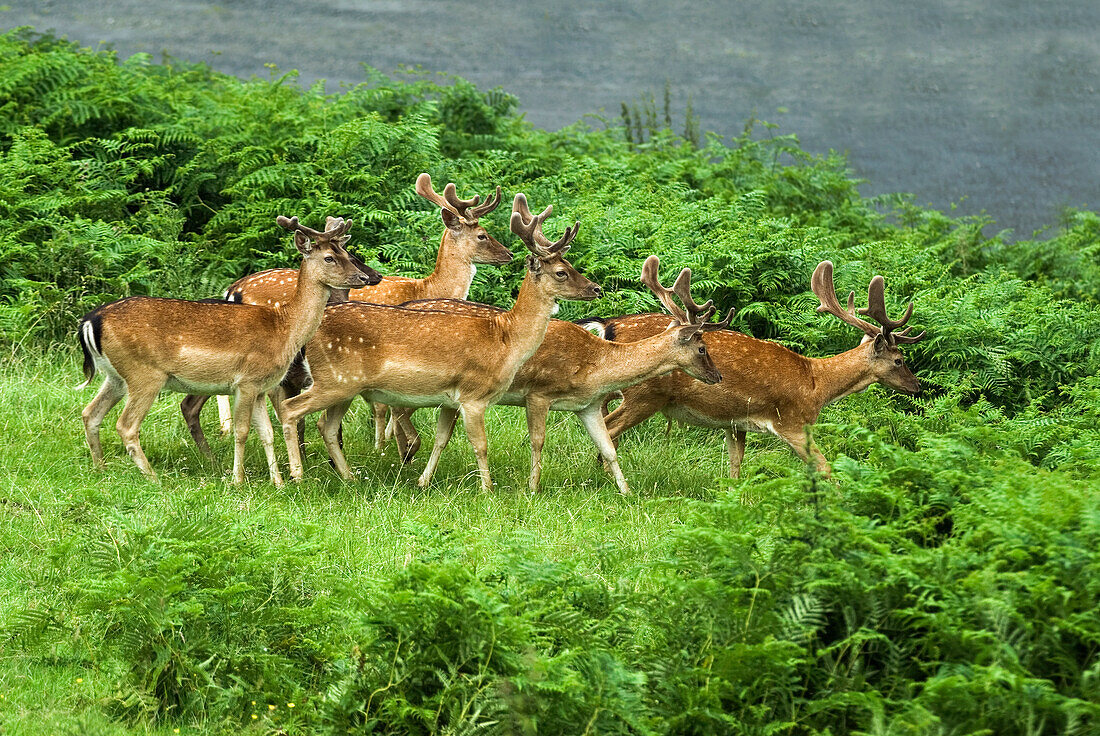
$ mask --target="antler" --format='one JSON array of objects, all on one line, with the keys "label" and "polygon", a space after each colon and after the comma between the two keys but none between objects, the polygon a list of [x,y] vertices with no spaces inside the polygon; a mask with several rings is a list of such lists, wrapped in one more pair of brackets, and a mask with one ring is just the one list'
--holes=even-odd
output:
[{"label": "antler", "polygon": [[485,203],[472,207],[469,212],[469,217],[476,221],[481,217],[491,212],[497,208],[501,201],[501,187],[497,185],[494,195],[488,198]]},{"label": "antler", "polygon": [[481,197],[476,195],[472,198],[465,200],[458,197],[455,183],[448,183],[445,187],[442,195],[435,193],[430,176],[426,171],[418,176],[415,189],[418,194],[441,208],[450,212],[460,218],[467,224],[472,225],[476,224],[479,218],[492,211],[501,203],[501,189],[497,185],[494,197],[489,198],[484,204],[479,204]]},{"label": "antler", "polygon": [[[665,309],[680,323],[687,324],[691,321],[685,312],[676,304],[673,291],[661,285],[658,279],[659,259],[657,255],[650,255],[643,264],[640,281],[651,290]],[[680,274],[681,278],[688,269],[684,269]]]},{"label": "antler", "polygon": [[291,231],[299,231],[313,239],[339,237],[348,231],[353,224],[353,220],[345,220],[341,217],[327,217],[326,222],[326,230],[321,232],[300,224],[297,216],[290,218],[281,215],[276,218],[277,224]]},{"label": "antler", "polygon": [[563,254],[570,248],[570,244],[579,232],[579,221],[566,229],[562,237],[556,241],[551,241],[542,233],[541,226],[551,213],[553,205],[549,205],[543,212],[536,216],[530,212],[524,193],[517,193],[514,199],[513,210],[510,220],[510,227],[513,233],[520,237],[530,250],[536,255],[544,259]]},{"label": "antler", "polygon": [[[847,323],[857,327],[873,338],[881,334],[889,340],[891,344],[916,342],[924,337],[924,332],[914,335],[908,335],[909,328],[893,334],[893,330],[904,325],[912,315],[913,303],[909,304],[905,316],[899,321],[892,321],[886,314],[884,295],[884,278],[876,275],[870,283],[868,289],[868,307],[856,310],[854,306],[854,291],[849,293],[847,309],[842,308],[837,298],[833,281],[833,264],[829,261],[823,261],[816,268],[811,280],[811,289],[821,302],[816,311],[830,313]],[[857,311],[872,318],[881,324],[881,328],[865,321],[856,316]]]},{"label": "antler", "polygon": [[842,308],[837,297],[833,281],[833,265],[831,261],[822,261],[816,268],[811,279],[811,289],[819,298],[820,303],[816,311],[830,313],[847,323],[860,329],[871,337],[881,334],[881,329],[855,316],[854,297],[854,291],[849,293],[847,309]]},{"label": "antler", "polygon": [[868,293],[868,307],[858,309],[859,313],[870,317],[882,325],[882,334],[890,340],[892,344],[900,343],[909,344],[917,342],[925,336],[924,331],[916,335],[907,335],[911,327],[893,334],[893,330],[904,326],[913,315],[914,303],[910,302],[903,317],[897,321],[891,320],[887,315],[884,296],[884,278],[877,274],[869,284]]},{"label": "antler", "polygon": [[316,239],[324,234],[321,232],[300,224],[297,216],[290,218],[281,215],[276,217],[276,223],[286,229],[292,231],[300,231],[311,238]]},{"label": "antler", "polygon": [[690,290],[691,268],[686,268],[681,271],[673,285],[672,291],[678,296],[683,304],[692,323],[705,322],[713,315],[716,310],[713,300],[709,300],[702,305],[698,305],[691,296]]},{"label": "antler", "polygon": [[[658,279],[659,259],[656,255],[651,255],[645,260],[640,281],[651,290],[668,312],[681,324],[700,324],[703,331],[712,331],[728,328],[735,310],[731,308],[724,320],[718,323],[712,323],[708,321],[716,310],[712,299],[701,305],[696,304],[690,293],[690,282],[691,272],[689,268],[682,269],[671,290],[661,285]],[[674,296],[678,296],[686,309],[681,309],[674,300]]]}]

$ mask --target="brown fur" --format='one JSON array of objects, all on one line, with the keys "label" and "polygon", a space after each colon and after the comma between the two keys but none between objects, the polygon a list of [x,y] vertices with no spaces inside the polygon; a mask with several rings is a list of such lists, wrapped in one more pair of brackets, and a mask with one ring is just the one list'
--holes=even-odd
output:
[{"label": "brown fur", "polygon": [[[898,348],[870,340],[845,353],[822,359],[804,357],[774,342],[759,340],[731,330],[705,333],[704,340],[723,379],[720,384],[708,386],[679,371],[648,380],[622,390],[623,401],[605,420],[611,438],[616,441],[625,431],[658,412],[678,421],[698,426],[722,428],[726,435],[731,477],[738,477],[744,452],[746,431],[770,432],[784,439],[802,460],[813,461],[819,471],[827,475],[830,469],[822,453],[812,445],[806,428],[815,423],[824,406],[878,382],[910,394],[919,393],[919,383],[906,366]],[[667,322],[666,315],[644,314],[603,320],[612,326],[617,340],[636,340],[657,333]]]},{"label": "brown fur", "polygon": [[[244,481],[243,453],[251,419],[255,423],[266,451],[272,482],[282,483],[273,451],[272,429],[263,404],[255,404],[256,397],[276,385],[286,372],[294,357],[318,327],[331,289],[361,285],[373,278],[354,264],[343,247],[344,235],[352,223],[340,223],[335,229],[312,237],[296,230],[294,241],[303,255],[297,289],[286,304],[274,307],[134,297],[103,306],[82,321],[81,338],[97,369],[105,373],[105,381],[83,414],[87,439],[95,465],[103,466],[99,428],[108,411],[124,396],[129,396],[116,426],[129,454],[148,477],[156,478],[139,442],[139,427],[161,389],[210,394],[234,392],[239,410],[235,425],[234,482]],[[98,321],[98,339],[89,342],[87,327]]]},{"label": "brown fur", "polygon": [[[610,470],[621,493],[630,493],[617,461],[615,449],[609,438],[600,410],[605,396],[632,384],[680,368],[707,382],[717,382],[721,377],[707,353],[699,351],[704,345],[699,330],[685,327],[665,316],[663,330],[654,336],[632,343],[608,342],[571,322],[551,320],[544,341],[530,359],[520,367],[507,391],[498,403],[525,407],[532,452],[529,491],[537,492],[541,471],[541,454],[544,443],[547,415],[550,410],[573,411],[579,418]],[[457,300],[427,300],[403,305],[409,309],[446,311],[457,314],[488,316],[500,311],[495,307]],[[401,454],[409,456],[415,453],[420,441],[405,411],[399,419],[399,444],[410,439],[414,444]]]},{"label": "brown fur", "polygon": [[[485,408],[501,398],[521,365],[535,352],[545,335],[557,299],[591,299],[600,296],[600,288],[577,272],[562,256],[576,230],[549,247],[542,239],[529,242],[528,270],[512,310],[486,317],[419,311],[354,302],[328,307],[324,323],[305,351],[314,384],[302,394],[283,402],[282,418],[293,478],[301,478],[302,468],[298,453],[296,423],[299,418],[317,410],[327,409],[321,428],[332,461],[343,478],[351,475],[337,438],[342,417],[356,395],[401,406],[441,406],[435,446],[419,483],[428,484],[460,410],[476,455],[483,489],[491,488],[484,423]],[[542,221],[537,218],[523,230],[527,200],[518,194],[512,217],[512,229],[527,240]],[[550,208],[539,217],[545,220]]]},{"label": "brown fur", "polygon": [[[375,285],[351,290],[336,301],[352,300],[381,304],[400,304],[407,301],[432,298],[466,299],[477,264],[499,265],[510,262],[514,255],[491,235],[467,209],[457,208],[431,191],[429,178],[428,187],[422,195],[441,206],[440,215],[445,228],[439,247],[433,272],[424,278],[412,278],[388,275]],[[246,276],[233,283],[226,291],[226,298],[232,301],[272,306],[286,302],[296,287],[297,272],[291,269],[271,269]],[[199,413],[207,397],[189,397],[180,405],[190,430],[200,448],[209,448],[199,421]],[[386,406],[379,404],[374,407],[376,418],[376,446],[381,450]],[[472,200],[455,200],[464,205]],[[418,192],[423,189],[418,179]],[[465,213],[471,217],[463,217],[458,213]]]}]

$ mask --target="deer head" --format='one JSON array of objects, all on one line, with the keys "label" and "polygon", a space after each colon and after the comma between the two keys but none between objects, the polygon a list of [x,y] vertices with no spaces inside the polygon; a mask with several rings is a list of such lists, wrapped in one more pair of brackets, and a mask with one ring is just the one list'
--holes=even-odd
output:
[{"label": "deer head", "polygon": [[530,212],[525,195],[519,192],[515,197],[510,222],[511,231],[520,237],[530,251],[526,258],[526,266],[529,274],[545,293],[555,298],[588,301],[599,297],[602,293],[600,287],[579,273],[564,257],[579,230],[579,222],[568,228],[558,241],[550,241],[542,232],[542,225],[552,212],[552,204],[537,216]]},{"label": "deer head", "polygon": [[346,246],[353,221],[340,218],[327,218],[325,232],[318,231],[300,224],[297,217],[288,218],[279,215],[275,220],[281,227],[293,231],[295,245],[303,257],[302,271],[333,289],[350,289],[379,283],[383,277],[348,252]]},{"label": "deer head", "polygon": [[[675,342],[675,353],[680,363],[679,367],[693,377],[707,384],[714,384],[721,381],[721,375],[711,357],[703,338],[703,333],[728,327],[735,310],[730,310],[725,320],[720,323],[711,323],[707,320],[716,312],[711,299],[701,306],[695,302],[690,293],[690,269],[686,268],[681,271],[670,291],[658,281],[659,259],[656,255],[651,255],[644,261],[640,280],[651,290],[668,313],[674,318],[663,335]],[[673,298],[678,295],[685,308],[680,308]]]},{"label": "deer head", "polygon": [[416,192],[440,208],[442,221],[447,229],[447,233],[457,254],[469,263],[498,265],[510,262],[513,254],[485,230],[479,223],[479,218],[495,210],[501,202],[501,188],[497,186],[494,194],[481,204],[479,195],[465,200],[457,197],[455,183],[447,183],[442,195],[435,193],[429,173],[421,173],[416,182]]},{"label": "deer head", "polygon": [[[871,371],[878,381],[905,394],[916,395],[920,394],[920,383],[908,368],[898,345],[914,343],[924,338],[925,332],[909,335],[910,328],[895,332],[909,321],[913,312],[913,303],[910,302],[904,315],[900,320],[892,320],[887,315],[884,298],[884,278],[877,275],[871,280],[868,289],[868,307],[856,309],[854,291],[848,293],[847,308],[842,307],[837,297],[833,281],[833,264],[829,261],[823,261],[817,266],[812,277],[811,289],[821,302],[816,311],[829,313],[864,332],[863,344]],[[857,317],[857,313],[871,317],[882,326],[876,326]]]}]

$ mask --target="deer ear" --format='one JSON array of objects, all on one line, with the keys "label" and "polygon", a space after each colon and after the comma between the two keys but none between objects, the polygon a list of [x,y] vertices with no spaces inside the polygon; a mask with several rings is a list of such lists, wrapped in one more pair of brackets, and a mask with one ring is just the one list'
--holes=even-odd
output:
[{"label": "deer ear", "polygon": [[294,243],[298,250],[304,255],[308,255],[313,249],[313,244],[308,237],[300,231],[295,231],[294,236]]},{"label": "deer ear", "polygon": [[533,254],[527,254],[525,261],[527,269],[534,274],[540,274],[542,269],[542,260]]},{"label": "deer ear", "polygon": [[458,230],[462,224],[462,220],[454,213],[446,209],[441,209],[441,217],[443,222],[448,229],[454,230]]},{"label": "deer ear", "polygon": [[882,354],[888,347],[888,339],[880,333],[873,338],[873,349],[875,354],[878,355]]}]

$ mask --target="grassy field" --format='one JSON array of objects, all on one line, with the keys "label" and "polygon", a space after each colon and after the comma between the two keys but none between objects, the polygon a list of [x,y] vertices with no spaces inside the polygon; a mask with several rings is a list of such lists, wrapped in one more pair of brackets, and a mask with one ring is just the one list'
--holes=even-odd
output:
[{"label": "grassy field", "polygon": [[[233,487],[194,450],[171,394],[160,399],[144,425],[143,443],[163,482],[149,485],[124,454],[108,419],[104,430],[107,471],[93,472],[83,441],[80,411],[93,389],[72,390],[79,377],[76,361],[62,352],[12,358],[1,375],[0,426],[4,434],[0,499],[1,579],[9,593],[0,605],[9,633],[0,658],[1,733],[280,733],[496,730],[524,734],[590,720],[594,733],[687,731],[751,733],[745,712],[788,723],[788,732],[843,731],[864,721],[934,733],[946,721],[1012,727],[1025,718],[1047,718],[1088,734],[1096,706],[1059,693],[1096,691],[1095,553],[1086,546],[1100,537],[1100,509],[1087,474],[1036,472],[1013,454],[982,447],[980,421],[921,441],[925,453],[896,457],[875,435],[897,441],[931,419],[896,415],[883,427],[885,392],[877,387],[828,410],[817,437],[837,468],[837,481],[814,484],[792,454],[774,438],[750,438],[743,481],[727,481],[721,434],[650,422],[628,436],[621,460],[636,494],[623,498],[595,462],[591,446],[572,416],[552,414],[543,493],[525,492],[528,453],[521,412],[501,406],[492,412],[490,459],[498,489],[479,493],[471,452],[458,431],[430,489],[415,487],[419,462],[406,469],[370,448],[371,427],[365,405],[350,414],[345,438],[359,482],[343,483],[326,467],[322,442],[311,432],[306,482],[277,490],[268,482],[259,446],[249,444],[248,484]],[[498,678],[505,642],[521,663],[507,675],[533,689],[520,705]],[[612,677],[572,660],[589,648],[613,659]],[[409,688],[394,712],[376,704],[396,681]],[[579,720],[554,712],[559,698],[577,688]],[[357,659],[365,690],[334,681]],[[526,643],[505,636],[521,619],[540,634]],[[362,674],[369,647],[383,655],[371,677]],[[564,657],[576,671],[556,682],[552,663]],[[640,717],[648,710],[695,713],[688,719]],[[435,687],[416,678],[416,659],[425,658]],[[925,671],[923,686],[903,685],[906,670]],[[952,713],[958,698],[972,699],[974,713]],[[213,447],[227,465],[232,447],[223,438]],[[862,694],[871,683],[886,691],[880,700]],[[683,703],[657,687],[664,675]],[[353,716],[340,717],[350,686]],[[715,703],[700,703],[713,678]],[[213,658],[238,677],[219,677]],[[464,654],[437,651],[453,640]],[[810,695],[819,687],[833,703]]]},{"label": "grassy field", "polygon": [[[7,439],[0,447],[0,539],[4,539],[0,578],[10,593],[0,605],[4,619],[41,601],[42,591],[60,582],[51,557],[74,540],[104,534],[124,518],[126,527],[153,527],[168,518],[216,518],[226,524],[260,531],[273,546],[316,545],[311,565],[352,585],[390,577],[412,562],[460,550],[456,559],[475,572],[516,548],[533,559],[566,560],[586,576],[612,584],[621,580],[645,590],[644,566],[662,558],[670,535],[691,521],[694,501],[707,501],[724,492],[721,477],[727,469],[721,435],[678,428],[666,439],[663,423],[654,422],[630,436],[621,461],[635,494],[623,498],[596,462],[594,448],[572,414],[552,412],[544,461],[543,491],[533,496],[526,491],[529,451],[522,409],[498,407],[491,412],[490,461],[497,489],[491,495],[479,492],[473,453],[458,427],[430,489],[415,485],[426,451],[408,468],[374,450],[371,417],[365,403],[349,413],[346,429],[348,456],[361,481],[342,483],[328,467],[323,444],[310,424],[305,482],[276,489],[268,481],[262,454],[254,436],[249,443],[247,484],[235,487],[197,452],[178,412],[178,394],[162,394],[143,426],[143,445],[162,483],[148,484],[123,450],[113,427],[118,407],[103,425],[106,471],[93,471],[84,440],[80,412],[96,387],[76,391],[80,366],[67,355],[13,357],[0,375],[0,430]],[[0,733],[130,732],[99,714],[96,706],[111,700],[117,684],[78,635],[74,641],[34,654],[7,647],[0,661]],[[798,474],[801,465],[779,440],[759,438],[749,446],[746,474]],[[218,437],[213,404],[205,414],[205,428],[226,469],[231,464],[232,440]],[[273,712],[258,702],[258,733],[294,720],[283,702]],[[433,412],[421,412],[417,422],[430,442]],[[173,733],[166,724],[150,733]],[[312,707],[307,697],[296,709]]]}]

